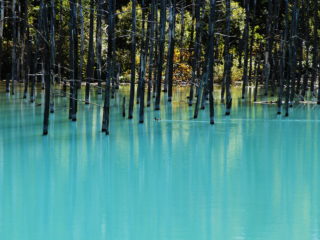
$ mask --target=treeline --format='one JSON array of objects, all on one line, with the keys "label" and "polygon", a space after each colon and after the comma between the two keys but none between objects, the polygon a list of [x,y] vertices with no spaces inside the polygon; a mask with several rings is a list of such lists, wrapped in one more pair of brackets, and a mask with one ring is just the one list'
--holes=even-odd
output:
[{"label": "treeline", "polygon": [[24,97],[34,101],[36,84],[41,83],[45,92],[44,135],[48,132],[49,112],[54,112],[54,85],[61,85],[61,95],[70,98],[69,119],[76,121],[79,88],[85,83],[85,103],[90,104],[90,89],[94,88],[98,94],[104,93],[104,108],[102,131],[109,133],[110,100],[114,97],[121,81],[130,82],[130,95],[128,109],[129,120],[133,117],[134,103],[139,103],[139,122],[144,123],[144,108],[152,106],[159,111],[161,95],[166,93],[168,101],[172,101],[174,84],[187,84],[190,89],[188,99],[189,106],[194,106],[194,118],[198,117],[199,109],[204,109],[209,100],[210,123],[214,124],[214,99],[213,92],[215,84],[219,84],[221,88],[221,99],[226,105],[226,116],[231,113],[232,101],[231,84],[237,80],[242,83],[242,99],[246,98],[248,86],[254,86],[254,101],[257,101],[260,87],[264,96],[277,97],[278,114],[282,114],[283,104],[286,117],[294,101],[304,101],[307,96],[315,97],[320,105],[319,77],[319,46],[318,42],[319,12],[317,0],[242,0],[238,1],[232,0],[133,0],[129,1],[103,0],[2,0],[0,4],[0,79],[6,80],[6,91],[15,94],[15,83],[20,82],[24,83]]}]

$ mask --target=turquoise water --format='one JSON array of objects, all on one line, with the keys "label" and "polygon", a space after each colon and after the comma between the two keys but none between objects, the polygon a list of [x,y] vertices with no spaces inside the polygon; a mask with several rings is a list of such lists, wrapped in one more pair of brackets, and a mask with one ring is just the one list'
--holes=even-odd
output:
[{"label": "turquoise water", "polygon": [[[139,126],[137,117],[132,121],[122,118],[120,98],[113,100],[110,137],[100,133],[102,113],[100,106],[79,104],[78,122],[69,122],[66,108],[67,100],[63,98],[56,98],[56,113],[50,116],[49,136],[42,137],[42,106],[33,105],[21,99],[21,95],[9,96],[5,95],[2,84],[0,98],[0,240],[86,240],[90,239],[125,240],[232,240],[289,240],[320,239],[320,152],[319,148],[320,132],[320,108],[315,105],[300,105],[293,108],[288,119],[276,116],[276,106],[258,104],[254,105],[235,99],[231,118],[224,117],[224,107],[218,103],[216,107],[216,125],[209,126],[207,110],[201,111],[198,121],[192,120],[193,110],[186,105],[186,93],[182,88],[177,91],[173,105],[162,105],[160,114],[146,109],[145,124]],[[101,105],[102,99],[94,95],[94,102]],[[154,121],[155,116],[162,121]],[[41,101],[39,94],[36,102]]]}]

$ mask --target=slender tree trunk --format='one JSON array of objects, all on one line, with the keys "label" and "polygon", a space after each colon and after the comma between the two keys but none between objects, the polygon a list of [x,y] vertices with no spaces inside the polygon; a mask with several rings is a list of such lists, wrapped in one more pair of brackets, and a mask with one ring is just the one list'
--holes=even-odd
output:
[{"label": "slender tree trunk", "polygon": [[269,84],[270,76],[270,72],[271,64],[270,66],[272,56],[271,52],[272,52],[272,28],[272,24],[273,6],[273,2],[272,0],[268,0],[268,9],[267,24],[266,28],[267,32],[267,39],[265,55],[264,69],[264,73],[263,77],[265,82],[265,96],[269,95],[268,94]]},{"label": "slender tree trunk", "polygon": [[194,45],[194,49],[192,61],[192,76],[190,89],[189,98],[189,106],[192,106],[194,93],[194,87],[196,83],[196,77],[198,68],[199,70],[198,64],[200,60],[200,41],[201,35],[200,30],[201,32],[200,26],[201,28],[200,21],[200,11],[201,7],[200,4],[200,0],[196,0],[196,1],[195,5],[193,0],[193,16],[194,18],[192,22],[191,38],[193,41],[194,29],[194,25],[196,25],[196,35]]},{"label": "slender tree trunk", "polygon": [[209,27],[209,31],[208,52],[208,61],[207,65],[208,81],[209,104],[210,104],[210,124],[214,124],[214,100],[213,96],[214,80],[214,69],[213,71],[214,63],[214,36],[215,16],[215,10],[216,0],[210,0],[210,10]]},{"label": "slender tree trunk", "polygon": [[93,38],[94,24],[94,0],[90,0],[90,21],[89,40],[88,58],[87,65],[87,69],[86,73],[87,73],[85,96],[85,103],[88,104],[89,104],[90,100],[90,85],[93,78],[93,74],[94,54]]},{"label": "slender tree trunk", "polygon": [[[0,59],[2,59],[3,53],[3,37],[4,27],[5,11],[5,1],[0,1]],[[2,78],[2,63],[4,62],[0,61],[0,81]]]},{"label": "slender tree trunk", "polygon": [[182,1],[181,10],[181,23],[180,40],[180,62],[183,63],[184,59],[183,60],[184,48],[184,43],[185,27],[185,13],[186,1],[184,0]]},{"label": "slender tree trunk", "polygon": [[[309,76],[310,70],[309,72],[310,64],[309,58],[310,56],[310,30],[309,21],[304,21],[304,29],[306,38],[305,43],[306,47],[306,51],[305,68],[304,66],[305,70],[303,76],[303,84],[301,94],[303,102],[304,101],[308,86]],[[306,9],[305,15],[305,19],[309,17],[310,11],[310,4],[309,0],[305,0],[304,3],[303,9]]]},{"label": "slender tree trunk", "polygon": [[170,8],[169,25],[169,45],[168,50],[167,69],[167,77],[166,75],[168,86],[168,101],[171,102],[172,100],[173,77],[173,70],[174,53],[175,41],[175,24],[176,16],[175,12],[176,4],[176,0],[169,0],[170,4]]},{"label": "slender tree trunk", "polygon": [[255,63],[255,81],[254,96],[254,102],[258,101],[257,100],[258,87],[260,86],[258,86],[259,80],[258,82],[259,78],[260,68],[261,62],[260,64],[260,60],[259,58],[258,60],[256,56]]},{"label": "slender tree trunk", "polygon": [[96,50],[97,68],[97,74],[98,88],[97,93],[100,94],[102,93],[101,79],[102,67],[101,52],[102,54],[102,32],[101,27],[102,23],[101,19],[102,11],[102,0],[97,0],[97,13],[96,32]]},{"label": "slender tree trunk", "polygon": [[[289,106],[290,90],[290,86],[289,67],[289,63],[286,62],[285,71],[286,92],[285,99],[285,112],[286,110],[285,116],[289,116]],[[287,44],[288,38],[289,17],[288,1],[289,0],[285,0],[285,15],[284,40],[285,44]],[[288,54],[287,52],[289,51],[285,50],[284,55],[285,56],[284,59],[286,59]],[[286,50],[286,47],[285,48]]]},{"label": "slender tree trunk", "polygon": [[11,92],[13,96],[15,93],[15,82],[17,79],[17,33],[16,14],[16,0],[12,0],[12,36],[13,40],[12,55],[12,78],[11,76],[12,83]]},{"label": "slender tree trunk", "polygon": [[195,18],[196,12],[196,7],[194,1],[195,0],[192,0],[192,18],[191,33],[190,49],[190,53],[192,50],[192,44],[194,44],[193,55],[191,55],[191,59],[192,74],[190,86],[189,100],[188,103],[189,107],[191,107],[193,102],[194,88],[193,90],[196,79],[196,62],[195,58],[196,52],[196,46],[193,41],[194,35],[194,28],[196,17]]},{"label": "slender tree trunk", "polygon": [[[23,15],[23,19],[24,45],[24,51],[23,49],[24,55],[24,61],[23,59],[24,64],[23,65],[25,74],[24,78],[25,82],[23,98],[26,99],[27,97],[29,81],[30,66],[30,62],[31,46],[30,35],[28,21],[28,0],[24,0],[23,3],[23,7],[24,11]],[[0,71],[1,73],[1,69]]]},{"label": "slender tree trunk", "polygon": [[[83,78],[83,74],[84,56],[84,43],[85,39],[84,21],[83,11],[82,0],[78,0],[79,19],[80,23],[80,47],[79,72],[78,77],[79,75],[78,84],[78,88],[80,89],[82,84]],[[91,8],[94,8],[94,3],[92,6],[90,1],[90,13],[91,15],[91,11],[95,11]]]},{"label": "slender tree trunk", "polygon": [[284,34],[281,39],[281,51],[280,51],[282,56],[281,56],[279,61],[280,71],[279,87],[278,104],[278,110],[277,114],[280,115],[281,115],[282,111],[283,91],[284,83],[285,79],[285,75],[286,57],[286,43],[287,37],[285,31]]},{"label": "slender tree trunk", "polygon": [[320,79],[318,75],[319,71],[319,65],[318,46],[318,42],[319,38],[318,37],[319,19],[318,12],[319,10],[318,5],[318,1],[315,0],[314,3],[314,36],[314,46],[315,50],[314,49],[315,58],[314,56],[315,64],[314,62],[315,79],[317,76],[318,80],[318,95],[317,104],[320,105]]},{"label": "slender tree trunk", "polygon": [[318,29],[319,24],[318,15],[318,2],[319,1],[315,0],[313,2],[314,10],[313,8],[314,13],[313,14],[314,16],[313,33],[314,40],[313,45],[313,60],[312,67],[313,71],[312,72],[311,85],[310,89],[313,97],[315,88],[314,86],[317,79],[318,71]]},{"label": "slender tree trunk", "polygon": [[305,71],[303,77],[303,84],[301,94],[303,102],[305,99],[309,77],[309,59],[310,53],[309,49],[310,47],[308,43],[306,45],[306,54],[305,67]]},{"label": "slender tree trunk", "polygon": [[155,22],[154,20],[155,28],[155,36],[154,45],[155,51],[153,65],[153,80],[154,78],[153,85],[153,98],[157,97],[156,96],[157,88],[157,69],[158,63],[159,57],[158,59],[159,51],[159,30],[158,7],[159,4],[157,0],[155,3]]},{"label": "slender tree trunk", "polygon": [[298,18],[298,0],[295,0],[293,9],[292,14],[291,32],[290,47],[290,51],[291,55],[290,60],[290,67],[291,75],[290,73],[291,83],[290,102],[290,106],[292,107],[293,102],[295,94],[295,86],[297,74],[296,72],[297,66],[297,38]]},{"label": "slender tree trunk", "polygon": [[[58,61],[58,80],[60,85],[62,81],[63,82],[62,91],[62,96],[65,97],[66,95],[66,82],[63,77],[63,67],[62,69],[63,64],[63,60],[64,60],[62,51],[58,51],[57,53]],[[62,27],[63,21],[63,15],[62,17],[63,11],[63,0],[59,0],[59,26],[58,24],[59,30],[58,32],[59,36],[58,45],[61,46],[63,45],[65,38],[63,32],[62,34],[63,29],[63,25]]]},{"label": "slender tree trunk", "polygon": [[152,0],[150,8],[150,30],[149,37],[150,35],[149,42],[149,67],[148,72],[149,70],[148,77],[148,84],[147,103],[147,107],[150,107],[151,103],[151,93],[153,78],[152,79],[153,74],[154,62],[154,43],[155,33],[154,35],[155,29],[155,25],[154,23],[156,6],[155,4],[155,0]]},{"label": "slender tree trunk", "polygon": [[225,48],[224,52],[225,56],[225,70],[226,98],[226,115],[230,115],[232,103],[231,88],[231,73],[232,61],[232,56],[230,53],[230,42],[231,22],[231,16],[232,12],[231,7],[231,2],[230,0],[226,0],[226,30],[224,44],[225,44]]},{"label": "slender tree trunk", "polygon": [[131,75],[130,90],[129,109],[128,118],[131,119],[133,118],[134,97],[135,87],[135,77],[136,59],[135,61],[136,55],[136,0],[132,0],[132,24],[131,43]]},{"label": "slender tree trunk", "polygon": [[163,68],[164,49],[165,39],[165,35],[166,15],[166,0],[160,0],[160,12],[161,10],[160,17],[160,35],[159,44],[158,63],[157,82],[157,91],[155,105],[155,110],[160,110],[161,89],[162,72]]},{"label": "slender tree trunk", "polygon": [[[140,50],[140,63],[138,75],[138,86],[136,91],[137,93],[136,99],[136,103],[139,104],[141,99],[140,96],[141,90],[142,88],[140,84],[141,84],[142,72],[142,64],[146,64],[144,63],[143,62],[144,54],[144,43],[145,25],[146,20],[145,22],[146,11],[145,7],[144,0],[142,0],[142,6],[141,4],[142,12],[142,22],[141,33]],[[144,70],[145,72],[145,69]]]},{"label": "slender tree trunk", "polygon": [[[116,80],[116,76],[117,72],[116,67],[117,63],[116,58],[116,34],[114,34],[114,36],[112,40],[113,56],[111,68],[111,76],[112,74],[111,81],[111,98],[113,99],[115,98]],[[116,23],[116,17],[114,17],[114,21],[113,23],[115,29]],[[115,1],[117,0],[113,0]]]},{"label": "slender tree trunk", "polygon": [[250,7],[249,0],[245,0],[246,2],[246,20],[244,32],[244,37],[243,41],[244,47],[244,55],[245,53],[244,60],[244,67],[242,81],[243,81],[242,90],[242,99],[244,99],[246,94],[246,88],[248,84],[248,66],[249,50],[249,46],[248,48],[249,42],[249,34],[250,18],[249,5]]},{"label": "slender tree trunk", "polygon": [[114,30],[114,10],[115,0],[110,0],[109,2],[108,13],[109,11],[108,18],[108,46],[107,67],[106,80],[105,93],[105,97],[103,111],[102,131],[106,133],[106,135],[109,135],[110,111],[110,87],[112,75],[113,53],[114,55],[113,50],[112,44],[113,46]]},{"label": "slender tree trunk", "polygon": [[50,6],[48,2],[44,3],[43,2],[43,6],[42,11],[43,9],[42,17],[42,41],[41,39],[42,45],[42,52],[44,61],[44,65],[45,87],[45,95],[44,114],[43,131],[43,135],[48,135],[49,117],[50,100],[51,80],[51,76],[50,78],[51,72],[51,66],[50,47],[54,39],[51,39],[52,35],[49,34],[52,30],[49,23],[51,22],[52,18],[51,19],[52,12],[49,6]]},{"label": "slender tree trunk", "polygon": [[[50,83],[54,91],[55,75],[55,62],[56,54],[55,35],[55,21],[56,17],[55,10],[55,0],[51,0],[50,15],[50,41],[51,39],[50,46]],[[52,92],[50,96],[50,113],[54,113],[54,92]]]},{"label": "slender tree trunk", "polygon": [[71,22],[70,27],[70,65],[72,70],[71,74],[70,91],[70,105],[69,118],[73,120],[71,121],[76,121],[77,103],[77,91],[78,69],[78,56],[77,49],[78,51],[77,42],[77,17],[76,4],[75,0],[69,0],[70,6],[70,18]]},{"label": "slender tree trunk", "polygon": [[[143,22],[142,32],[141,35],[142,35],[141,46],[140,68],[140,73],[139,86],[140,90],[139,92],[140,104],[139,119],[139,123],[143,123],[144,121],[144,103],[145,83],[146,63],[146,58],[148,45],[147,40],[147,34],[145,34],[145,27]],[[145,19],[145,12],[144,8],[145,8],[144,0],[142,0],[143,16],[142,15],[143,18],[142,20],[144,23]]]}]

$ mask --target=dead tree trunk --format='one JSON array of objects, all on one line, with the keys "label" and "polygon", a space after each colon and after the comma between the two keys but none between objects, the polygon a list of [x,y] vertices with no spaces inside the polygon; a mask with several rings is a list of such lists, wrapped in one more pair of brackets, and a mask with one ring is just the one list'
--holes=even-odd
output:
[{"label": "dead tree trunk", "polygon": [[93,74],[94,54],[93,38],[93,34],[94,28],[93,30],[94,22],[94,0],[90,0],[90,21],[89,40],[88,59],[87,63],[86,80],[85,99],[85,103],[88,104],[89,104],[90,100],[90,85],[93,78]]},{"label": "dead tree trunk", "polygon": [[112,71],[113,57],[114,59],[113,52],[113,38],[115,37],[114,32],[114,12],[115,0],[111,0],[107,3],[109,4],[108,11],[109,12],[108,17],[108,43],[107,70],[106,77],[105,96],[103,110],[102,132],[105,132],[107,136],[109,134],[110,112],[110,86],[112,77]]},{"label": "dead tree trunk", "polygon": [[166,0],[160,0],[160,12],[161,10],[160,17],[160,32],[159,47],[158,60],[157,79],[157,91],[155,103],[155,110],[160,110],[161,89],[162,76],[163,64],[164,53],[165,35],[166,15]]},{"label": "dead tree trunk", "polygon": [[169,0],[170,4],[169,26],[169,45],[168,50],[167,69],[167,77],[166,75],[168,86],[168,101],[171,102],[172,100],[173,77],[173,63],[174,57],[175,37],[175,24],[176,16],[175,12],[176,4],[176,0]]},{"label": "dead tree trunk", "polygon": [[131,75],[130,90],[129,109],[128,118],[131,119],[133,118],[134,97],[135,87],[135,77],[136,59],[135,61],[136,55],[136,0],[132,0],[132,24],[131,43]]}]

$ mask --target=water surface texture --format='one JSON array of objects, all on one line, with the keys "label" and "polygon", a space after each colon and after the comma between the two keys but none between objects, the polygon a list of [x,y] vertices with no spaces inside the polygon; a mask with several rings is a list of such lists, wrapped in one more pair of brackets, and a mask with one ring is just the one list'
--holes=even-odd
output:
[{"label": "water surface texture", "polygon": [[79,104],[78,122],[68,121],[68,99],[56,97],[56,112],[50,116],[49,136],[42,137],[43,106],[38,105],[41,101],[40,90],[35,104],[31,104],[26,100],[21,99],[21,94],[10,96],[5,94],[1,85],[0,104],[0,240],[7,240],[182,240],[305,240],[320,240],[320,154],[319,146],[320,134],[320,108],[315,105],[299,105],[291,109],[289,118],[277,117],[275,105],[252,104],[235,97],[231,117],[224,117],[224,107],[217,99],[216,112],[216,124],[212,127],[208,122],[208,110],[201,111],[198,120],[192,120],[193,110],[186,105],[186,90],[180,89],[175,93],[172,105],[162,103],[160,113],[146,108],[145,124],[139,126],[137,117],[131,121],[121,117],[121,96],[112,101],[110,137],[100,132],[102,114],[101,97],[94,95],[91,100],[98,105]]}]

